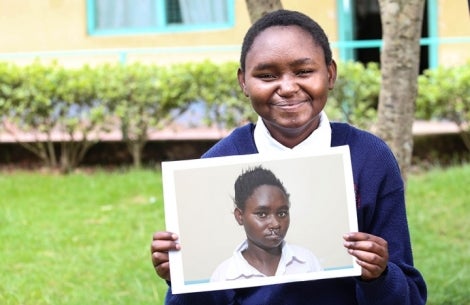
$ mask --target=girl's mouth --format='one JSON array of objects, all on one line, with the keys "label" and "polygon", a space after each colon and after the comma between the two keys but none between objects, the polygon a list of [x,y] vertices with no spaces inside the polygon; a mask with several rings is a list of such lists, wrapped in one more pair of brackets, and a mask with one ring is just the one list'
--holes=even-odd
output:
[{"label": "girl's mouth", "polygon": [[280,101],[282,102],[274,103],[273,104],[274,106],[282,109],[288,111],[292,111],[296,110],[301,107],[307,102],[303,101]]},{"label": "girl's mouth", "polygon": [[270,237],[277,238],[281,238],[280,233],[278,229],[271,229],[267,232],[266,236],[272,238]]}]

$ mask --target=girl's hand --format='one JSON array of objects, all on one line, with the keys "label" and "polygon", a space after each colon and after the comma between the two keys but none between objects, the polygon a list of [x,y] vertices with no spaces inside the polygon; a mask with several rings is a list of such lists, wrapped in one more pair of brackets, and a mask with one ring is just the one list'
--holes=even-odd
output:
[{"label": "girl's hand", "polygon": [[361,276],[363,280],[372,280],[377,278],[384,273],[387,267],[389,257],[387,241],[377,236],[360,232],[353,232],[344,235],[343,237],[345,241],[344,246],[348,249],[348,253],[355,257],[357,259],[357,263],[362,267],[362,272]]},{"label": "girl's hand", "polygon": [[154,268],[158,276],[165,280],[170,281],[170,274],[169,257],[168,252],[174,250],[180,250],[180,244],[176,242],[178,238],[176,234],[169,232],[158,232],[154,233],[153,238],[151,245],[151,257]]}]

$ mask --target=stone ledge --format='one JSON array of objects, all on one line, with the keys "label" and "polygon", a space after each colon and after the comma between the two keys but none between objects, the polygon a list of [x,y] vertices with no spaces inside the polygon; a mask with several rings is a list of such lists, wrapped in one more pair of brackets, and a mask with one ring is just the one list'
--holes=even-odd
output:
[{"label": "stone ledge", "polygon": [[[193,128],[177,126],[172,126],[167,128],[150,132],[148,140],[153,141],[189,140],[217,140],[222,138],[229,134],[231,130],[223,129],[215,127],[197,127]],[[459,133],[459,130],[455,123],[449,122],[421,121],[415,121],[413,127],[413,135],[420,135],[443,134]],[[16,132],[15,136],[4,131],[0,133],[0,143],[30,142],[43,141],[47,140],[46,135],[42,134],[26,133]],[[94,140],[98,139],[104,142],[114,142],[122,140],[121,132],[117,130],[111,132],[105,133],[104,132],[92,134],[90,139]],[[53,142],[69,141],[70,137],[60,132],[53,132],[51,136]],[[77,134],[75,139],[81,139],[81,135]]]}]

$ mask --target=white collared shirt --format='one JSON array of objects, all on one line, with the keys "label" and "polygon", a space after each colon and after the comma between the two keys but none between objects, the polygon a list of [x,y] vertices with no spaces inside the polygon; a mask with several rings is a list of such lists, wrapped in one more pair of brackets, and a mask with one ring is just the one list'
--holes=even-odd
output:
[{"label": "white collared shirt", "polygon": [[[282,252],[275,276],[281,275],[314,272],[323,270],[318,260],[311,251],[301,247],[293,245],[289,245],[284,241],[282,248]],[[247,260],[243,257],[242,252],[247,248],[248,244],[246,240],[238,246],[234,252],[232,257],[221,263],[214,272],[211,277],[211,282],[231,280],[246,279],[258,277],[267,277],[265,275],[249,264]]]},{"label": "white collared shirt", "polygon": [[325,112],[323,110],[320,114],[320,122],[318,128],[312,132],[312,134],[296,146],[291,149],[283,145],[273,138],[268,130],[261,117],[258,117],[254,132],[254,140],[259,153],[266,153],[280,151],[295,150],[313,150],[329,148],[331,145],[331,129],[329,120]]}]

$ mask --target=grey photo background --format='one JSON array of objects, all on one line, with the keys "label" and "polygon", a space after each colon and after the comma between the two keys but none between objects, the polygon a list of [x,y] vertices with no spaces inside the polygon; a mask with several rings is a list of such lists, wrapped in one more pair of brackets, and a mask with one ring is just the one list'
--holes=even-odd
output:
[{"label": "grey photo background", "polygon": [[244,169],[259,165],[271,170],[283,183],[290,194],[291,204],[291,218],[290,227],[286,237],[287,243],[300,245],[311,250],[318,258],[324,269],[334,269],[352,265],[352,258],[344,249],[342,236],[350,229],[345,180],[345,171],[341,155],[312,156],[292,159],[257,162],[238,164],[208,166],[203,168],[174,169],[174,178],[175,196],[182,249],[184,282],[201,282],[209,279],[213,271],[222,261],[230,257],[237,245],[245,239],[243,227],[237,224],[233,215],[234,204],[232,199],[234,194],[233,186],[236,179]]}]

